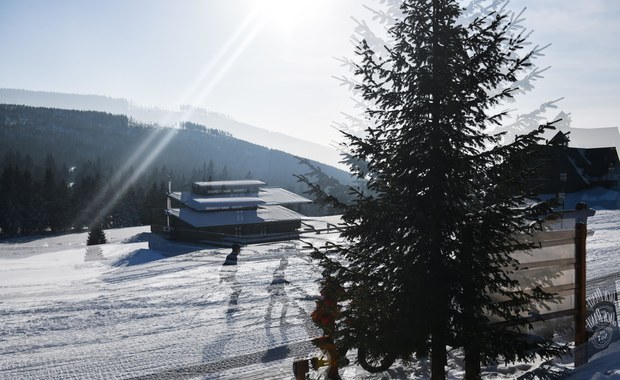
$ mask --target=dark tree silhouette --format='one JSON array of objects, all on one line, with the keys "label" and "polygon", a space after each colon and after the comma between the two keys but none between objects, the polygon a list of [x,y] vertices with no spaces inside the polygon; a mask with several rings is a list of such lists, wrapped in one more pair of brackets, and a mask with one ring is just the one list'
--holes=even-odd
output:
[{"label": "dark tree silhouette", "polygon": [[107,243],[107,239],[101,223],[96,223],[94,227],[89,231],[87,241],[87,245],[94,245],[105,244]]},{"label": "dark tree silhouette", "polygon": [[[367,106],[366,115],[369,123],[363,136],[345,132],[344,148],[353,173],[368,184],[368,192],[350,188],[356,199],[347,205],[325,193],[322,187],[307,180],[313,191],[344,210],[343,236],[348,242],[328,251],[316,250],[315,254],[324,268],[324,275],[344,285],[343,310],[335,338],[342,345],[363,347],[370,356],[398,355],[405,358],[430,353],[432,379],[446,379],[447,346],[465,348],[467,379],[477,379],[480,375],[480,363],[489,363],[501,358],[509,361],[530,359],[537,355],[546,357],[566,352],[567,347],[556,347],[547,338],[534,339],[527,331],[528,322],[521,315],[532,302],[552,300],[552,295],[542,291],[525,292],[506,272],[518,264],[509,256],[515,250],[532,248],[516,239],[517,235],[531,233],[529,219],[538,209],[525,207],[529,158],[543,131],[552,125],[544,125],[503,145],[500,137],[488,129],[500,123],[506,113],[494,111],[499,104],[513,97],[520,74],[527,71],[534,51],[524,52],[525,36],[513,33],[514,20],[504,11],[486,13],[469,21],[461,19],[462,9],[457,0],[404,0],[401,6],[402,15],[388,31],[394,45],[381,53],[366,40],[361,41],[356,52],[359,58],[355,71],[358,81],[356,88]],[[492,316],[509,321],[515,328],[509,329],[489,322]],[[492,302],[490,294],[500,294],[507,302]]]}]

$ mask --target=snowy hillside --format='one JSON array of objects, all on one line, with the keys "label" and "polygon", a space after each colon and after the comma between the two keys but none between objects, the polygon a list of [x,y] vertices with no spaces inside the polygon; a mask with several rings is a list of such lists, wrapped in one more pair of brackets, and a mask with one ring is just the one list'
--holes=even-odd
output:
[{"label": "snowy hillside", "polygon": [[341,156],[331,141],[320,144],[304,140],[280,133],[274,132],[235,120],[229,116],[189,106],[184,106],[177,110],[140,107],[125,99],[93,95],[83,95],[62,93],[0,88],[0,103],[56,108],[68,110],[91,110],[105,112],[117,115],[125,115],[135,120],[148,123],[155,123],[166,126],[188,121],[200,124],[209,128],[218,129],[229,133],[236,138],[255,144],[289,153],[296,156],[308,158],[344,170],[349,169],[341,164]]},{"label": "snowy hillside", "polygon": [[[237,267],[222,267],[228,249],[215,249],[169,242],[149,233],[148,226],[105,231],[110,244],[86,247],[86,233],[0,242],[0,379],[293,379],[292,362],[296,358],[317,354],[309,340],[318,333],[309,316],[315,306],[313,298],[318,292],[319,269],[310,261],[304,242],[296,241],[247,246],[242,249]],[[620,258],[617,254],[617,243],[620,239],[620,211],[599,211],[590,221],[590,228],[596,232],[589,238],[588,279],[601,283],[614,283]],[[533,374],[572,368],[572,359],[566,358],[549,365],[540,363],[497,366],[483,369],[485,379],[537,378]],[[354,364],[354,353],[348,353],[353,363],[340,371],[344,379],[423,379],[428,377],[428,362],[419,362],[410,366],[395,365],[386,373],[371,375]],[[615,344],[570,379],[603,379],[620,378],[620,344]],[[461,354],[456,351],[451,353],[449,379],[462,379]],[[323,239],[337,239],[336,234],[323,234],[303,237],[321,245]],[[317,226],[326,226],[326,220],[318,220]]]}]

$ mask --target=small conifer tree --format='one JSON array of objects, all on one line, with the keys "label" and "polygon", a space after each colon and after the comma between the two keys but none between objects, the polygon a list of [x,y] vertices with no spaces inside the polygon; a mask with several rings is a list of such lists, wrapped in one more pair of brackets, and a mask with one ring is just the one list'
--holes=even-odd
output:
[{"label": "small conifer tree", "polygon": [[97,223],[93,228],[89,230],[87,241],[87,245],[94,245],[105,244],[107,243],[107,239],[104,231],[103,230],[101,223]]}]

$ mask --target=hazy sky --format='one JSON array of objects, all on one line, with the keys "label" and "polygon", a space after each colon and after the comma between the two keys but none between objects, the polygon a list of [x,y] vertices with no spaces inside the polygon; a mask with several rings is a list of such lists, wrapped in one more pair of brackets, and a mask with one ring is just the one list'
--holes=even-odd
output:
[{"label": "hazy sky", "polygon": [[[332,123],[343,121],[342,112],[351,112],[350,93],[331,76],[343,75],[343,70],[333,57],[352,56],[353,47],[349,40],[355,26],[350,16],[370,18],[362,4],[374,4],[371,0],[6,0],[0,0],[0,87],[122,97],[140,105],[173,108],[181,104],[189,104],[232,116],[236,120],[327,145],[339,136]],[[512,0],[511,7],[518,9],[527,7],[524,24],[535,32],[530,39],[534,44],[552,44],[537,64],[542,67],[551,66],[522,105],[533,109],[544,102],[562,97],[561,109],[572,114],[573,127],[620,126],[620,0]]]}]

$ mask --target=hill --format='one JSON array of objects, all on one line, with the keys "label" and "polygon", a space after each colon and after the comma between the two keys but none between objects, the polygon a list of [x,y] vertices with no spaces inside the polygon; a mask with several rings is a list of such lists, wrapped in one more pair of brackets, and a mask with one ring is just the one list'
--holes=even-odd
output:
[{"label": "hill", "polygon": [[[304,171],[297,158],[291,154],[238,139],[223,131],[191,123],[182,123],[180,128],[165,128],[157,125],[138,122],[126,116],[92,111],[82,111],[0,104],[0,153],[15,151],[30,155],[32,161],[40,161],[50,154],[59,162],[71,167],[87,161],[102,160],[104,165],[117,169],[135,167],[144,171],[165,165],[177,178],[202,179],[192,175],[194,169],[198,170],[213,161],[213,171],[208,174],[214,177],[245,178],[249,174],[270,184],[290,188],[295,179],[291,176]],[[348,174],[341,170],[316,162],[326,173],[348,183]]]},{"label": "hill", "polygon": [[227,132],[239,139],[252,142],[259,145],[286,152],[296,156],[304,157],[333,166],[343,168],[339,163],[340,157],[337,151],[331,147],[302,140],[284,134],[272,132],[244,123],[235,120],[229,116],[195,107],[185,106],[178,110],[168,110],[152,107],[141,107],[125,99],[94,95],[87,95],[0,88],[0,103],[73,110],[97,111],[119,115],[124,115],[136,121],[146,123],[153,123],[164,126],[174,125],[183,122],[191,122]]}]

